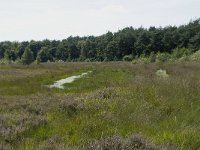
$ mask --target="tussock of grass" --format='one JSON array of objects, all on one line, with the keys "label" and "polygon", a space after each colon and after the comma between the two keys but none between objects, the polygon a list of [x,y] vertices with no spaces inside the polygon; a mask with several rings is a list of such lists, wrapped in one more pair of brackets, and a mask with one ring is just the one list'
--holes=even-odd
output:
[{"label": "tussock of grass", "polygon": [[156,74],[158,77],[166,78],[170,77],[169,76],[166,71],[167,70],[163,70],[161,69],[157,71]]}]

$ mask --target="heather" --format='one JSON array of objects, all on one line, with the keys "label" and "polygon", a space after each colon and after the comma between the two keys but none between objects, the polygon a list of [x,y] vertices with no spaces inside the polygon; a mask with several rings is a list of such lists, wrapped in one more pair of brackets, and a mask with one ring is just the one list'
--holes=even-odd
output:
[{"label": "heather", "polygon": [[[0,65],[0,149],[64,149],[100,149],[105,150],[109,149],[113,150],[146,149],[198,149],[200,146],[199,140],[200,136],[199,123],[199,90],[200,66],[198,62],[189,61],[189,62],[144,63],[120,62],[103,62],[61,63],[34,64],[27,66],[18,64]],[[86,76],[64,85],[65,89],[50,88],[45,85],[50,85],[56,81],[65,78],[75,75],[79,75],[89,71],[93,71]]]}]

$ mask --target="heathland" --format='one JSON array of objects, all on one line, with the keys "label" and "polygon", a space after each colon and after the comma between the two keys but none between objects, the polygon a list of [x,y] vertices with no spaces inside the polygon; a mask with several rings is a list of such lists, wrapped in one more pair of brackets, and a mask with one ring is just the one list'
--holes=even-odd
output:
[{"label": "heathland", "polygon": [[[0,65],[0,149],[18,149],[22,150],[41,149],[103,149],[127,150],[132,149],[198,149],[200,146],[200,131],[199,127],[200,117],[200,64],[196,62],[175,62],[161,63],[135,64],[128,62],[74,62],[69,63],[56,63],[34,64],[27,66],[18,64]],[[64,85],[65,89],[50,88],[46,86],[51,84],[58,80],[71,76],[81,74],[89,71],[93,72],[71,83]]]}]

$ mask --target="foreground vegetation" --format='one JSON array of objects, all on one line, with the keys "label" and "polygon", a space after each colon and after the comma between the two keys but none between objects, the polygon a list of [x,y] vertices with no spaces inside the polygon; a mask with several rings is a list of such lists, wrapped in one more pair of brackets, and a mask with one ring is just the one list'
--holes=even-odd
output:
[{"label": "foreground vegetation", "polygon": [[[88,149],[176,149],[198,149],[200,146],[199,113],[200,107],[200,65],[195,62],[155,64],[135,64],[123,62],[112,62],[108,63],[52,63],[26,66],[18,65],[0,65],[0,148],[5,149]],[[50,89],[46,86],[61,78],[82,73],[82,72],[93,71],[91,74],[70,84],[65,85],[65,90],[54,89]]]}]

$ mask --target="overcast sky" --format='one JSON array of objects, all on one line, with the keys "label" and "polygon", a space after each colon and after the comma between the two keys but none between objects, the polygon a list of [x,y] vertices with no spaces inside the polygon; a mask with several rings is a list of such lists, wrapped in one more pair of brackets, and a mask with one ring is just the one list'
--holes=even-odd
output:
[{"label": "overcast sky", "polygon": [[0,41],[10,40],[11,41],[33,40],[52,39],[61,39],[66,38],[71,35],[75,36],[100,35],[109,31],[115,32],[125,27],[130,26],[137,27],[144,26],[142,27],[156,26],[179,25],[188,23],[192,19],[197,19],[200,15],[200,0],[0,0]]}]

